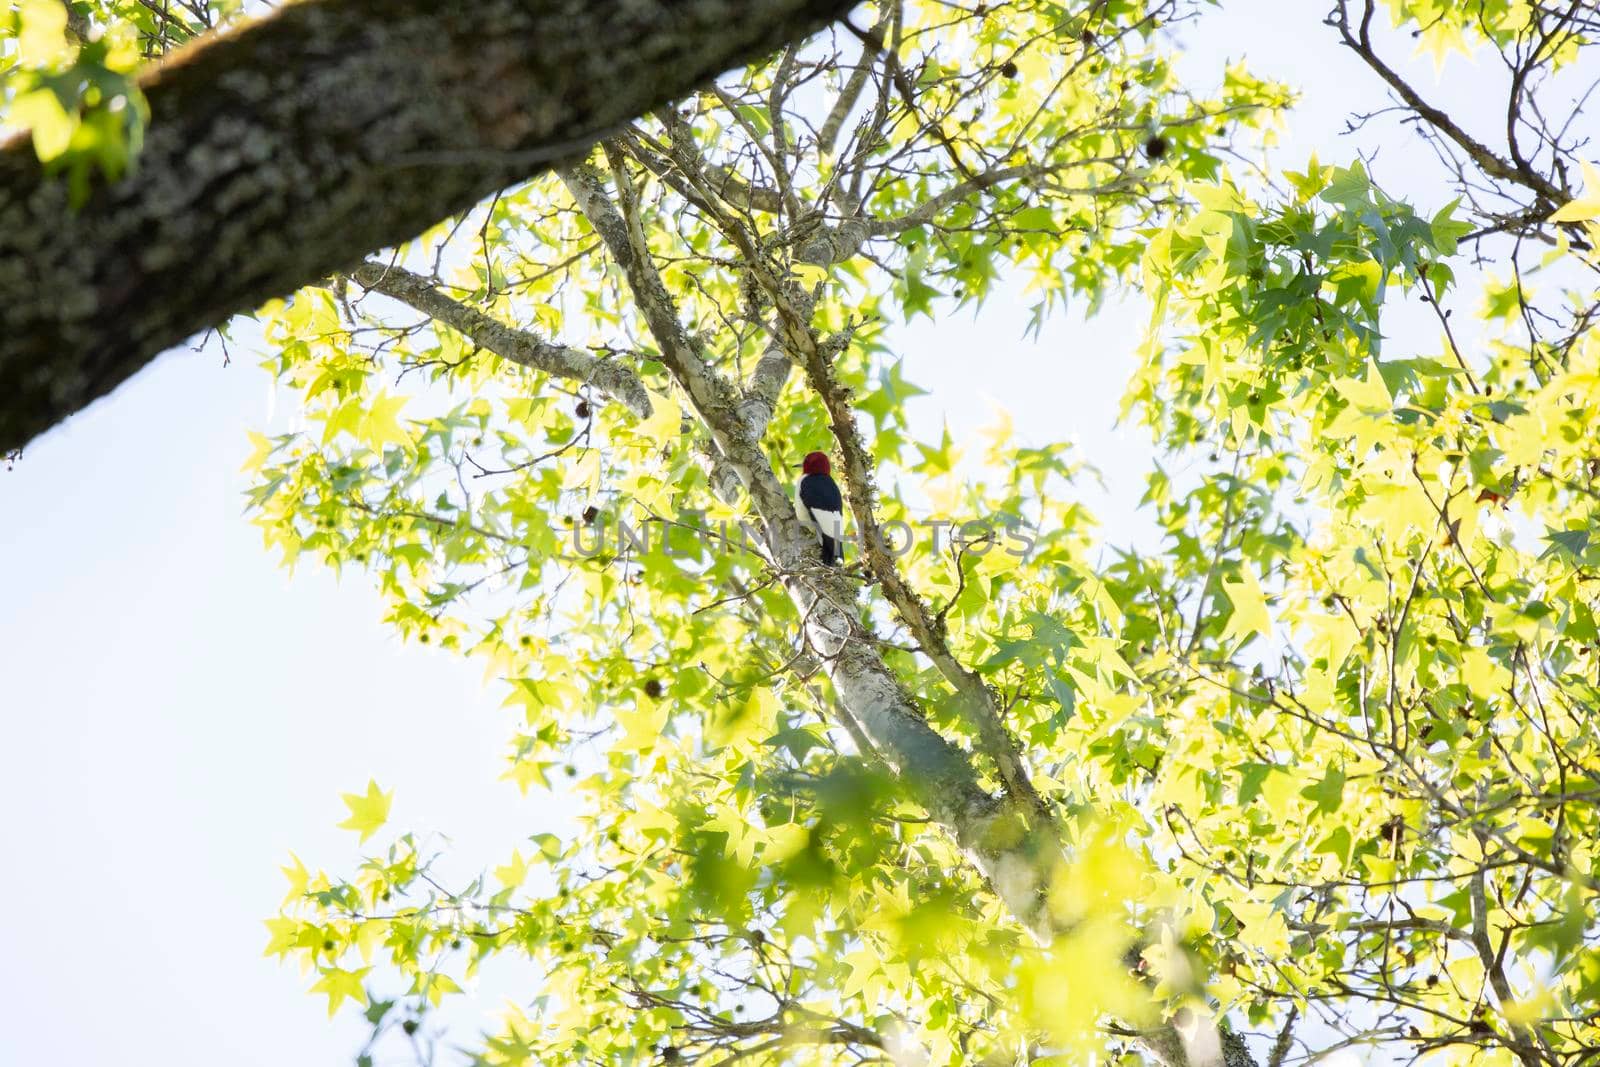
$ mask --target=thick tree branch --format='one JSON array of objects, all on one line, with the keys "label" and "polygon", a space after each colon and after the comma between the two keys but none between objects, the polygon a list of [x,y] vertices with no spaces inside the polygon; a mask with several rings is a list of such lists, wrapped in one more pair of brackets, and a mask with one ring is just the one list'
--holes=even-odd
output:
[{"label": "thick tree branch", "polygon": [[630,367],[618,361],[598,358],[591,353],[548,341],[533,332],[509,326],[473,307],[446,296],[421,276],[399,266],[367,262],[349,275],[362,287],[395,299],[456,330],[490,352],[510,361],[554,376],[594,386],[623,403],[640,418],[649,417],[652,408],[648,392]]},{"label": "thick tree branch", "polygon": [[46,175],[23,136],[0,148],[0,452],[15,448],[114,388],[164,349],[259,303],[353,265],[369,252],[405,241],[436,222],[592,143],[596,138],[729,68],[813,31],[852,6],[842,0],[402,0],[305,0],[234,33],[205,40],[177,53],[144,80],[152,117],[136,172],[116,183],[97,181],[80,209],[69,205],[66,184]]},{"label": "thick tree branch", "polygon": [[1136,1038],[1148,1054],[1164,1067],[1256,1067],[1256,1062],[1245,1042],[1235,1032],[1219,1027],[1210,1019],[1190,1019],[1187,1026],[1169,1025],[1129,1035]]},{"label": "thick tree branch", "polygon": [[600,173],[590,165],[580,164],[557,170],[572,197],[622,270],[664,362],[699,410],[732,411],[737,398],[729,385],[705,360],[701,350],[677,316],[664,282],[642,245],[643,239],[611,202]]},{"label": "thick tree branch", "polygon": [[715,185],[716,191],[727,202],[745,211],[777,214],[783,210],[782,197],[776,189],[754,184],[741,177],[731,169],[717,164],[710,164],[705,169],[708,179]]}]

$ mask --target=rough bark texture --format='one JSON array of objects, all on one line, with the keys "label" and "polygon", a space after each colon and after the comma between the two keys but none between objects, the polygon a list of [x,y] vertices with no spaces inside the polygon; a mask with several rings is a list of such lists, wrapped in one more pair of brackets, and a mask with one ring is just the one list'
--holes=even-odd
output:
[{"label": "rough bark texture", "polygon": [[1256,1067],[1256,1060],[1243,1039],[1231,1030],[1221,1028],[1212,1019],[1192,1019],[1183,1027],[1171,1023],[1138,1034],[1138,1041],[1147,1054],[1163,1067]]},{"label": "rough bark texture", "polygon": [[360,262],[368,252],[403,241],[488,194],[582,149],[620,124],[785,41],[802,37],[850,8],[844,0],[384,0],[306,0],[256,24],[179,52],[146,79],[152,119],[136,173],[119,182],[97,184],[80,210],[71,210],[64,183],[44,175],[25,137],[0,147],[0,452],[14,449],[117,386],[164,349],[263,301]]}]

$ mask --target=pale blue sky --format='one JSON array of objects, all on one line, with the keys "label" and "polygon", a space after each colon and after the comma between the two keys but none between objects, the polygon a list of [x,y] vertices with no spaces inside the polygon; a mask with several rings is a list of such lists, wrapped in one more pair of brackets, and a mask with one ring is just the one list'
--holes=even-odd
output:
[{"label": "pale blue sky", "polygon": [[[0,472],[0,705],[7,732],[0,754],[0,803],[6,834],[0,893],[0,1064],[228,1065],[242,1067],[349,1063],[365,1029],[327,1015],[295,969],[262,958],[263,926],[284,890],[277,868],[295,848],[309,865],[348,871],[356,854],[354,835],[333,828],[344,813],[337,794],[362,788],[370,776],[396,791],[395,824],[449,834],[465,867],[499,863],[524,835],[552,828],[560,812],[498,780],[509,725],[478,663],[399,644],[380,623],[380,603],[365,577],[307,566],[291,577],[268,556],[242,513],[244,430],[267,427],[270,380],[247,351],[223,369],[217,352],[174,351],[116,394],[34,444],[13,472]],[[947,417],[956,436],[992,420],[991,401],[1010,409],[1024,440],[1076,439],[1110,484],[1109,496],[1086,491],[1113,541],[1135,536],[1148,449],[1139,430],[1110,428],[1145,313],[1135,298],[1088,323],[1056,319],[1036,343],[1023,338],[1026,308],[995,299],[983,312],[899,330],[908,376],[934,392],[912,410],[931,428]],[[1215,80],[1228,56],[1307,90],[1277,161],[1297,168],[1314,148],[1325,162],[1348,162],[1358,145],[1338,135],[1346,113],[1385,105],[1374,80],[1334,46],[1321,0],[1234,0],[1182,35],[1195,82]],[[1375,173],[1391,191],[1412,194],[1430,210],[1446,199],[1419,142],[1390,128],[1358,144],[1385,143]],[[1440,93],[1464,114],[1497,79],[1455,58]],[[1430,63],[1408,65],[1420,85],[1435,84]]]}]

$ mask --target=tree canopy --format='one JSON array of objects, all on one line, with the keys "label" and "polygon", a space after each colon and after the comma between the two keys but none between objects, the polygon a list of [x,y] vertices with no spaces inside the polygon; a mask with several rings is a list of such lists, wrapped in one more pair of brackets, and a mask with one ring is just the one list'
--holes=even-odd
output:
[{"label": "tree canopy", "polygon": [[[1584,114],[1600,20],[1582,3],[1339,0],[1307,29],[1338,39],[1386,89],[1428,153],[1437,195],[1412,203],[1361,158],[1286,160],[1271,145],[1295,92],[1230,65],[1201,85],[1177,75],[1173,25],[1230,12],[1184,0],[885,2],[641,118],[421,235],[259,309],[265,365],[297,398],[304,429],[255,441],[250,509],[271,550],[374,581],[405,638],[480,659],[513,712],[506,779],[582,798],[580,832],[512,841],[465,885],[441,879],[437,842],[387,825],[392,794],[373,781],[344,797],[363,855],[334,873],[293,862],[267,952],[298,961],[332,1011],[364,1012],[374,1031],[362,1063],[465,1060],[485,1064],[593,1063],[1298,1064],[1350,1047],[1376,1062],[1577,1067],[1600,1045],[1600,785],[1597,479],[1592,412],[1600,400],[1600,182]],[[1022,445],[1004,425],[967,453],[909,416],[915,361],[894,346],[890,324],[1013,300],[1025,288],[1035,322],[1133,293],[1149,303],[1149,331],[1131,360],[1124,412],[1159,448],[1143,501],[1160,546],[1105,554],[1080,495],[1083,459],[1062,443]],[[1501,66],[1508,89],[1497,124],[1457,114],[1397,73],[1411,40]],[[793,519],[793,466],[815,447],[834,456],[854,537],[843,568],[824,567]],[[484,1034],[441,1033],[432,1014],[493,958],[522,961],[527,992]],[[1427,322],[1432,348],[1393,342],[1404,319]]]}]

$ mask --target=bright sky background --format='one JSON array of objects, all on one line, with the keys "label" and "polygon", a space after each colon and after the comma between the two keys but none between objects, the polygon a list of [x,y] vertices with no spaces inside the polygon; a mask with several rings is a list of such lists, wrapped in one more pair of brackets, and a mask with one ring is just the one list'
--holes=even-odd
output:
[{"label": "bright sky background", "polygon": [[[264,926],[285,889],[277,868],[294,848],[309,866],[350,871],[358,854],[338,794],[363,788],[369,776],[397,792],[393,823],[448,834],[466,868],[501,863],[526,834],[558,828],[559,807],[498,780],[509,726],[477,663],[399,643],[380,622],[380,601],[365,577],[307,566],[291,577],[269,557],[242,513],[247,428],[282,430],[288,414],[271,403],[269,378],[249,351],[223,368],[219,352],[172,352],[117,393],[34,444],[0,483],[0,801],[5,831],[0,914],[0,1062],[255,1067],[350,1063],[366,1027],[334,1019],[293,967],[263,958]],[[1150,452],[1138,428],[1111,428],[1145,312],[1135,298],[1089,322],[1054,319],[1036,343],[1023,338],[1027,305],[997,297],[981,313],[900,330],[908,377],[934,392],[912,408],[932,433],[946,417],[957,439],[1009,408],[1023,441],[1074,439],[1107,479],[1106,493],[1084,491],[1113,542],[1138,536],[1137,501]],[[1191,84],[1214,83],[1226,59],[1246,58],[1254,71],[1305,89],[1275,162],[1299,170],[1313,149],[1324,162],[1348,163],[1358,147],[1381,145],[1374,176],[1430,213],[1446,201],[1431,153],[1392,124],[1341,138],[1346,114],[1386,106],[1375,79],[1335,46],[1322,0],[1229,0],[1181,35]],[[1403,63],[1411,43],[1392,39],[1388,54],[1462,118],[1491,114],[1501,74],[1453,56],[1438,83],[1429,58]]]}]

